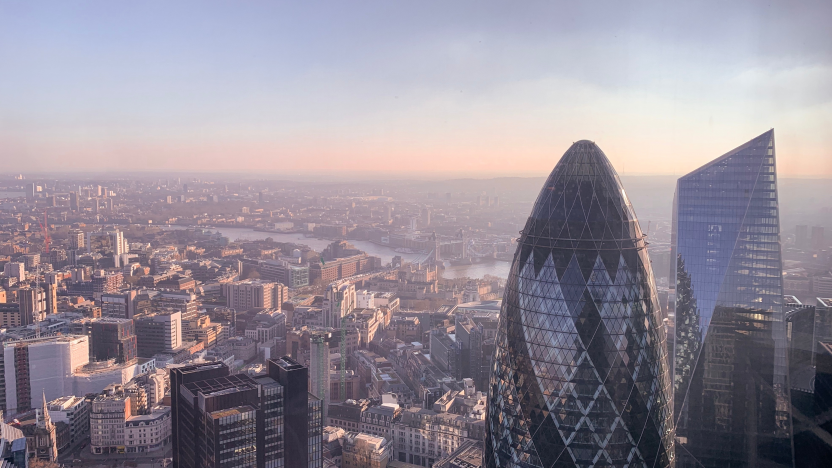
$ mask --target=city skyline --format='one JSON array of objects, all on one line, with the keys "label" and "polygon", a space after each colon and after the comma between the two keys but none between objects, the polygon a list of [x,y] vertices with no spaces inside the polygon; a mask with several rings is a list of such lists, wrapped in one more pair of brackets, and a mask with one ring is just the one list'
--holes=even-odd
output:
[{"label": "city skyline", "polygon": [[757,135],[761,128],[778,128],[779,172],[783,177],[832,177],[832,136],[824,130],[830,116],[830,33],[824,22],[832,7],[824,2],[758,4],[751,2],[690,7],[612,4],[599,8],[552,4],[503,5],[460,2],[452,5],[309,5],[250,3],[245,6],[195,3],[115,5],[97,2],[74,5],[1,2],[0,7],[0,57],[6,68],[0,83],[0,154],[10,172],[48,172],[59,166],[71,171],[162,170],[244,171],[271,174],[369,173],[459,174],[472,176],[545,174],[558,155],[556,150],[588,136],[614,155],[612,161],[622,174],[685,174],[707,162],[705,154],[717,154],[742,135]]}]

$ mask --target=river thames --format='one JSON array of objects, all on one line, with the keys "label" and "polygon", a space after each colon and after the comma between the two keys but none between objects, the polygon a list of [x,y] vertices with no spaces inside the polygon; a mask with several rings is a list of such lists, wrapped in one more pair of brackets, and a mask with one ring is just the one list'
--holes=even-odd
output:
[{"label": "river thames", "polygon": [[[255,231],[247,228],[205,228],[212,231],[217,231],[232,241],[238,240],[260,240],[269,237],[277,242],[303,244],[319,252],[333,241],[304,236],[299,233],[286,234]],[[443,277],[452,279],[464,277],[481,278],[488,274],[502,278],[507,278],[510,267],[510,262],[494,261],[489,263],[466,265],[460,265],[454,266],[446,264]],[[368,241],[347,240],[357,248],[366,252],[370,255],[380,257],[383,263],[389,263],[394,256],[400,256],[406,260],[412,260],[418,258],[418,254],[396,253],[393,248],[379,245]]]}]

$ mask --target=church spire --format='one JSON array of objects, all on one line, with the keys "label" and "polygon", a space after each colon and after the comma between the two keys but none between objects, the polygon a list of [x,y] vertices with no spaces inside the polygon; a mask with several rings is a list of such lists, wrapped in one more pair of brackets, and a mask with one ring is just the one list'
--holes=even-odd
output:
[{"label": "church spire", "polygon": [[40,417],[38,421],[38,426],[49,429],[52,425],[51,418],[48,411],[47,402],[45,396],[45,390],[42,394],[42,408],[40,413]]}]

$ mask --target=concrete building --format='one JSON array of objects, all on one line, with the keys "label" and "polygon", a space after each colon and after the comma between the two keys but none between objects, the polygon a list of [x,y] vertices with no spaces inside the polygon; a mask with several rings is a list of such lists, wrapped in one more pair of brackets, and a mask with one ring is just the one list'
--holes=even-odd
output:
[{"label": "concrete building", "polygon": [[485,430],[485,424],[483,419],[476,419],[463,415],[447,413],[437,413],[431,410],[420,408],[409,408],[403,410],[401,419],[393,424],[393,448],[394,458],[398,461],[426,467],[430,467],[439,460],[448,456],[462,445],[468,441],[476,442],[484,440]]},{"label": "concrete building", "polygon": [[137,343],[137,355],[148,358],[158,354],[170,352],[180,347],[184,336],[181,316],[181,312],[173,311],[172,312],[141,315],[134,318]]},{"label": "concrete building", "polygon": [[73,371],[89,362],[89,351],[88,336],[63,336],[40,338],[3,343],[3,390],[0,395],[4,396],[4,402],[0,402],[0,407],[8,416],[33,409],[32,405],[40,400],[44,394],[49,401],[63,396],[75,394]]},{"label": "concrete building", "polygon": [[26,277],[26,273],[25,264],[21,262],[7,262],[4,266],[4,275],[10,278],[14,278],[18,283],[24,281]]},{"label": "concrete building", "polygon": [[245,311],[257,308],[280,308],[285,301],[288,300],[288,288],[281,283],[277,283],[255,280],[246,280],[232,283],[225,285],[227,301],[227,306],[235,309],[239,311]]},{"label": "concrete building", "polygon": [[89,424],[90,404],[85,398],[72,395],[60,397],[51,401],[47,404],[51,417],[54,422],[63,422],[69,426],[70,434],[70,440],[72,444],[76,443],[85,438],[89,435]]},{"label": "concrete building", "polygon": [[385,438],[357,432],[347,432],[342,439],[342,468],[386,468],[390,457],[392,443]]},{"label": "concrete building", "polygon": [[92,322],[92,356],[99,361],[114,359],[117,364],[128,363],[137,358],[137,339],[133,320],[124,318],[101,317]]},{"label": "concrete building", "polygon": [[68,237],[68,245],[70,250],[79,250],[85,248],[85,237],[83,232],[78,230],[70,230]]},{"label": "concrete building", "polygon": [[124,430],[124,445],[126,453],[145,453],[160,450],[170,443],[171,439],[171,407],[159,406],[152,408],[148,414],[136,415],[130,417],[125,421]]},{"label": "concrete building", "polygon": [[183,322],[197,319],[198,312],[198,302],[197,297],[193,292],[187,291],[163,291],[152,297],[151,302],[153,312],[165,312],[171,310],[176,310],[181,312],[181,318]]},{"label": "concrete building", "polygon": [[341,324],[341,318],[351,313],[357,306],[357,300],[355,286],[353,283],[342,282],[329,284],[324,293],[324,299],[322,309],[324,322],[322,326],[336,328],[340,328]]},{"label": "concrete building", "polygon": [[46,283],[43,287],[45,298],[45,315],[57,314],[57,284],[51,283]]},{"label": "concrete building", "polygon": [[332,335],[328,331],[311,331],[310,344],[310,362],[309,366],[310,384],[310,392],[323,401],[323,413],[322,418],[326,421],[330,398],[330,346],[329,342]]},{"label": "concrete building", "polygon": [[135,300],[137,296],[137,291],[133,290],[123,292],[102,293],[100,297],[102,317],[131,318],[135,315]]},{"label": "concrete building", "polygon": [[130,395],[126,393],[121,385],[111,385],[94,398],[91,405],[90,418],[90,452],[96,454],[119,453],[125,453],[125,422],[132,416],[131,409]]},{"label": "concrete building", "polygon": [[18,290],[18,296],[21,318],[21,325],[26,325],[43,320],[45,319],[46,307],[46,295],[42,288],[36,288],[26,287]]}]

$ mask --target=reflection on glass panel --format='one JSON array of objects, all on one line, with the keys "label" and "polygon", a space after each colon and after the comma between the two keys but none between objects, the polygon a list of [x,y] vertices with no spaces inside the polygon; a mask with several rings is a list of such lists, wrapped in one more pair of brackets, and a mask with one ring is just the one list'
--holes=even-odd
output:
[{"label": "reflection on glass panel", "polygon": [[786,322],[784,315],[774,152],[773,129],[678,180],[674,206],[673,242],[675,261],[676,294],[674,388],[678,467],[762,466],[792,466],[793,461]]},{"label": "reflection on glass panel", "polygon": [[583,141],[574,144],[553,170],[539,196],[520,239],[506,288],[491,373],[484,456],[484,467],[573,467],[577,466],[672,467],[674,459],[670,372],[665,333],[645,241],[631,206],[608,159],[593,142]]}]

